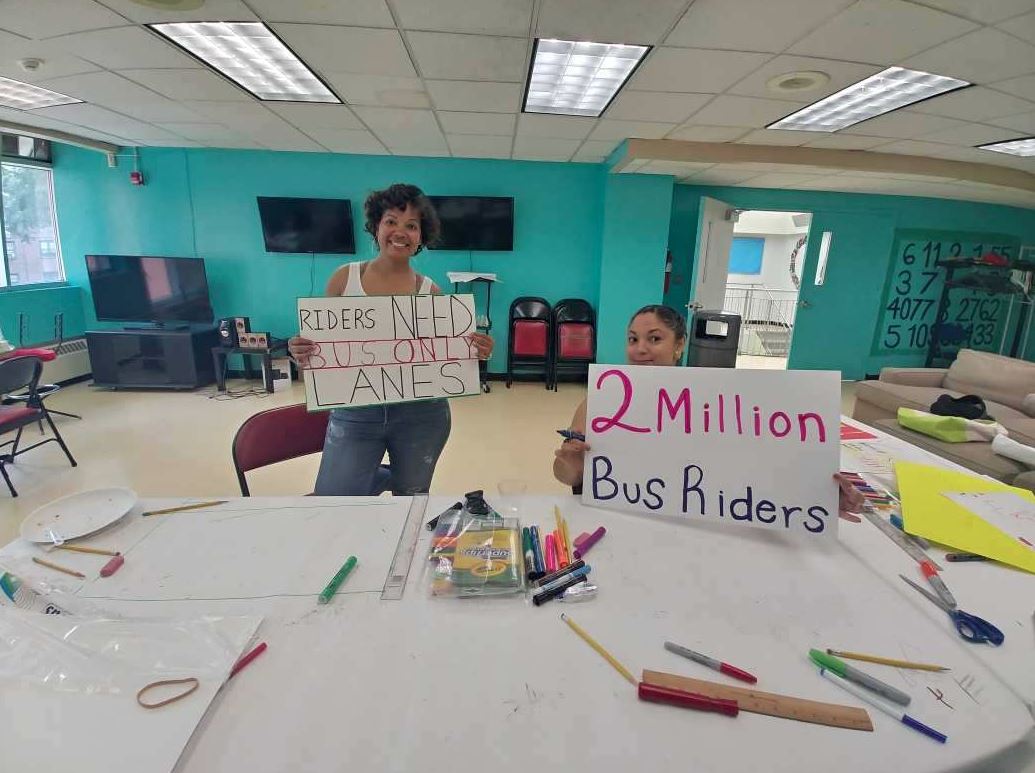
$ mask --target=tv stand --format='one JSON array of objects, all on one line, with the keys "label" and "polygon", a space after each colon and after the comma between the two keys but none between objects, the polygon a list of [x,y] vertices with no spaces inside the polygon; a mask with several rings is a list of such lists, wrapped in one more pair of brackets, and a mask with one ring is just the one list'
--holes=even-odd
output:
[{"label": "tv stand", "polygon": [[215,378],[210,350],[219,343],[218,330],[213,326],[175,329],[159,328],[88,331],[86,336],[95,386],[117,389],[193,389],[213,383]]},{"label": "tv stand", "polygon": [[192,330],[190,323],[153,323],[155,324],[135,325],[128,325],[123,328],[124,331],[165,331]]}]

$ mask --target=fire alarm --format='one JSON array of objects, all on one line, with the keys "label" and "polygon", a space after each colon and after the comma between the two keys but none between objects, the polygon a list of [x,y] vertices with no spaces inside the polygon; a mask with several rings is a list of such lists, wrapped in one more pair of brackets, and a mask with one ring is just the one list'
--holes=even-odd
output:
[{"label": "fire alarm", "polygon": [[130,171],[129,177],[131,184],[140,186],[144,185],[144,181],[143,174],[139,171]]}]

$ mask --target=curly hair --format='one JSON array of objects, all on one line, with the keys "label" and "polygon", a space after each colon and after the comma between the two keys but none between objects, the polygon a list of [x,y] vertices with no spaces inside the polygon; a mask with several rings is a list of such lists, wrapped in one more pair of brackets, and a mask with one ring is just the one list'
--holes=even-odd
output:
[{"label": "curly hair", "polygon": [[404,210],[410,203],[416,208],[420,215],[421,242],[416,251],[420,252],[423,247],[435,244],[440,234],[440,222],[433,205],[421,189],[413,185],[397,183],[385,189],[372,192],[367,198],[364,205],[365,219],[365,229],[376,241],[378,226],[385,212],[391,209]]},{"label": "curly hair", "polygon": [[686,340],[687,334],[687,327],[685,319],[677,311],[666,305],[652,304],[643,307],[636,311],[630,319],[630,326],[635,318],[643,314],[651,313],[655,314],[662,323],[674,333],[676,341]]}]

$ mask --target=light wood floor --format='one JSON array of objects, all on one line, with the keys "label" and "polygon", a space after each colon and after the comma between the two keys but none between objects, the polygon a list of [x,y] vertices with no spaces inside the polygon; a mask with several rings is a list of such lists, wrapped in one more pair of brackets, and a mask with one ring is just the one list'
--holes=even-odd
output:
[{"label": "light wood floor", "polygon": [[[80,465],[71,469],[57,444],[53,442],[18,458],[17,464],[8,467],[20,496],[12,500],[0,481],[0,545],[16,536],[21,520],[35,508],[61,496],[83,490],[125,485],[143,496],[217,497],[240,494],[229,453],[236,428],[250,415],[268,408],[305,401],[301,385],[274,395],[226,400],[212,399],[214,387],[192,393],[96,390],[84,382],[67,387],[49,400],[50,407],[83,415],[82,421],[55,416],[58,427]],[[495,381],[491,394],[452,400],[452,434],[438,465],[432,489],[434,493],[458,494],[480,488],[493,495],[501,485],[525,484],[529,493],[561,492],[564,488],[552,478],[553,450],[560,441],[554,430],[568,425],[575,408],[585,394],[584,385],[562,384],[558,392],[547,392],[541,384],[521,383],[509,390]],[[314,455],[249,473],[249,485],[255,495],[301,494],[311,491],[320,457]],[[855,385],[845,382],[842,391],[842,410],[850,414]],[[246,381],[230,381],[231,389],[247,389]],[[36,428],[26,429],[26,441],[39,437]]]}]

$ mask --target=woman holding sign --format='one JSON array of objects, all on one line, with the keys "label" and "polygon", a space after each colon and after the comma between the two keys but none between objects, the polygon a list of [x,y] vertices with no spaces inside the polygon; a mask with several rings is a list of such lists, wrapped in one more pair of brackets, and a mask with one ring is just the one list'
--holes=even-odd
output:
[{"label": "woman holding sign", "polygon": [[[326,496],[360,496],[378,494],[390,488],[396,496],[428,492],[437,461],[451,430],[450,408],[445,398],[413,402],[332,410],[314,494]],[[365,202],[365,229],[375,239],[379,254],[369,262],[354,262],[339,268],[329,279],[326,291],[327,296],[402,295],[442,294],[437,284],[415,272],[409,261],[439,235],[439,221],[430,201],[417,186],[397,184],[371,194]],[[313,341],[297,336],[289,339],[290,356],[303,368],[319,348]],[[471,341],[481,359],[488,359],[493,349],[492,337],[474,332]],[[380,464],[387,450],[391,464],[390,472]]]},{"label": "woman holding sign", "polygon": [[[626,354],[628,365],[676,366],[681,362],[687,338],[686,322],[678,312],[665,305],[648,305],[636,312],[630,321],[627,333]],[[560,448],[556,450],[553,469],[556,480],[571,487],[576,494],[581,493],[586,452],[590,449],[585,441],[572,437],[565,439]],[[863,496],[847,480],[835,473],[839,489],[839,507],[842,517],[855,521],[861,520],[849,513],[862,508]],[[570,434],[585,435],[587,415],[587,401],[583,400],[576,410],[569,429]]]}]

